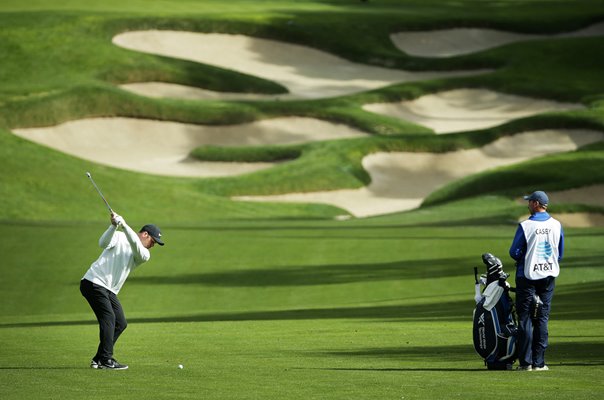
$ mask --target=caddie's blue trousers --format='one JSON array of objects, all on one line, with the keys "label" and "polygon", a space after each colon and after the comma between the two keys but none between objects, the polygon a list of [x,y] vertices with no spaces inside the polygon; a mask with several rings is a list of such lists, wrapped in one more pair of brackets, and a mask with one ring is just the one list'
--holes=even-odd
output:
[{"label": "caddie's blue trousers", "polygon": [[[549,277],[538,280],[530,280],[524,277],[516,277],[516,307],[518,318],[518,335],[517,342],[519,365],[524,366],[543,367],[545,364],[544,354],[548,344],[548,323],[555,284],[555,277]],[[543,304],[541,310],[535,319],[531,319],[531,306],[534,293],[539,296]]]}]

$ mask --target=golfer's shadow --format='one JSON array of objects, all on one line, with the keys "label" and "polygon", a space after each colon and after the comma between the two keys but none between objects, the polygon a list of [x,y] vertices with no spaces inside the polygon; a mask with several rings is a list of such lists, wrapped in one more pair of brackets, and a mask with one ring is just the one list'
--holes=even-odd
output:
[{"label": "golfer's shadow", "polygon": [[84,368],[80,366],[79,367],[73,366],[0,366],[0,370],[80,370]]}]

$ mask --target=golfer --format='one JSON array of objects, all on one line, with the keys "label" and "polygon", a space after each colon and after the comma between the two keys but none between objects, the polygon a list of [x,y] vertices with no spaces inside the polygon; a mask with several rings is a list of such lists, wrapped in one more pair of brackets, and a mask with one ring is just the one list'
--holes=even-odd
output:
[{"label": "golfer", "polygon": [[545,362],[544,354],[548,344],[548,321],[555,284],[555,279],[559,274],[560,268],[559,263],[562,258],[564,249],[564,235],[561,223],[549,215],[546,210],[549,202],[547,194],[542,191],[537,191],[523,198],[528,201],[528,206],[531,216],[526,220],[519,224],[509,252],[510,256],[516,260],[516,307],[519,321],[517,342],[519,363],[518,370],[527,371],[545,371],[549,369]]},{"label": "golfer", "polygon": [[114,346],[122,332],[126,329],[127,323],[122,307],[117,296],[129,274],[133,269],[150,259],[150,250],[156,243],[163,246],[160,229],[154,225],[146,225],[142,227],[139,233],[133,231],[121,216],[112,211],[111,216],[111,224],[99,239],[99,246],[104,249],[98,259],[93,262],[81,281],[80,290],[92,309],[99,323],[100,337],[100,343],[96,354],[91,361],[92,368],[121,370],[129,367],[119,363],[113,357]]}]

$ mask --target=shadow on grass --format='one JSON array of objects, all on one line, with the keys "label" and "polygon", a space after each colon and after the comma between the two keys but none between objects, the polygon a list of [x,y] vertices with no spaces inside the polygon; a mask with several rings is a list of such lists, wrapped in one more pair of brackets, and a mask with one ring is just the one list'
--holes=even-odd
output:
[{"label": "shadow on grass", "polygon": [[[147,285],[201,285],[227,287],[262,287],[303,286],[403,280],[414,279],[426,279],[468,276],[469,280],[473,278],[473,267],[477,266],[481,272],[485,270],[479,256],[467,257],[409,260],[384,263],[340,264],[313,266],[280,266],[258,269],[236,270],[167,276],[132,276],[128,283]],[[564,260],[563,268],[596,267],[600,265],[601,255],[599,254],[571,257]],[[513,276],[515,267],[509,263],[503,268]],[[590,284],[581,285],[581,290],[586,290],[590,292]],[[513,283],[513,277],[509,280]]]},{"label": "shadow on grass", "polygon": [[[338,319],[388,320],[403,321],[434,320],[450,321],[471,320],[473,300],[467,301],[458,301],[440,305],[427,304],[409,305],[395,305],[360,307],[325,308],[317,309],[301,309],[223,313],[215,313],[147,318],[128,318],[128,323],[171,323],[194,322],[222,322],[255,321],[311,320]],[[78,321],[55,321],[0,324],[0,328],[48,326],[63,326],[96,324],[96,320],[82,320]]]},{"label": "shadow on grass", "polygon": [[[355,358],[360,359],[399,359],[403,361],[418,362],[426,361],[431,362],[460,362],[467,363],[477,359],[480,364],[481,359],[475,352],[470,337],[467,345],[435,346],[408,346],[364,349],[358,350],[327,351],[315,354],[319,356]],[[589,366],[604,365],[604,347],[601,342],[571,342],[551,343],[546,353],[548,365]]]},{"label": "shadow on grass", "polygon": [[552,314],[550,318],[554,320],[579,320],[604,319],[604,309],[601,307],[604,302],[604,281],[596,281],[570,285],[561,285],[556,287],[552,303]]},{"label": "shadow on grass", "polygon": [[461,276],[466,275],[471,279],[473,278],[472,266],[478,265],[476,256],[471,258],[455,258],[431,260],[416,260],[369,264],[341,264],[318,266],[305,266],[285,267],[190,274],[175,276],[132,276],[128,283],[156,285],[201,285],[231,287],[301,286],[399,280],[416,279],[426,279]]},{"label": "shadow on grass", "polygon": [[80,370],[85,369],[81,367],[53,366],[44,365],[46,366],[31,367],[33,366],[0,366],[0,370]]},{"label": "shadow on grass", "polygon": [[[409,321],[471,321],[472,311],[474,307],[473,294],[469,290],[468,300],[458,301],[446,301],[445,297],[440,296],[416,297],[420,299],[439,297],[443,302],[422,304],[327,308],[278,310],[199,314],[176,316],[163,316],[151,318],[129,318],[129,323],[165,323],[198,322],[265,321],[297,320],[346,319],[383,320],[403,323]],[[604,281],[591,282],[569,285],[562,285],[556,288],[552,308],[551,320],[583,320],[604,319],[604,311],[601,306],[604,302]],[[0,328],[58,326],[85,325],[96,325],[96,320],[82,320],[78,321],[55,321],[0,324]]]},{"label": "shadow on grass", "polygon": [[437,368],[439,367],[431,368],[413,368],[408,368],[293,368],[291,369],[310,370],[335,371],[349,371],[353,372],[357,371],[366,372],[432,372],[474,372],[489,371],[485,368]]},{"label": "shadow on grass", "polygon": [[[474,307],[473,294],[469,290],[468,300],[458,301],[445,301],[438,303],[350,307],[256,311],[221,313],[212,313],[176,316],[164,316],[149,318],[129,318],[129,323],[163,323],[262,321],[303,320],[358,319],[370,321],[390,321],[400,323],[415,321],[467,321],[471,326],[472,312]],[[557,288],[553,303],[552,320],[583,320],[604,319],[604,313],[600,305],[604,302],[604,281],[598,281],[583,284],[567,285]],[[0,328],[56,326],[85,325],[96,325],[96,320],[81,320],[79,321],[56,321],[0,324]]]},{"label": "shadow on grass", "polygon": [[363,359],[403,359],[407,361],[422,361],[427,360],[431,362],[441,361],[452,362],[466,362],[474,360],[479,357],[475,352],[471,340],[471,330],[468,336],[468,345],[434,346],[403,345],[399,347],[370,348],[358,350],[342,350],[318,352],[313,354],[319,356],[356,358]]},{"label": "shadow on grass", "polygon": [[[406,222],[373,222],[371,218],[338,222],[328,219],[320,219],[298,218],[303,224],[294,224],[297,220],[293,218],[255,219],[246,219],[245,223],[228,221],[220,225],[211,222],[203,226],[180,225],[178,224],[166,226],[174,230],[208,232],[212,233],[219,232],[258,232],[263,234],[270,233],[288,232],[288,237],[292,238],[307,237],[317,237],[325,240],[325,236],[310,235],[306,233],[319,231],[330,232],[329,238],[338,236],[331,236],[331,232],[342,232],[341,238],[354,238],[357,232],[368,232],[359,238],[379,239],[383,236],[372,236],[372,232],[380,230],[393,232],[388,238],[415,239],[418,235],[408,230],[416,228],[438,228],[486,226],[510,227],[510,233],[500,233],[500,237],[513,237],[516,221],[507,216],[497,217],[488,217],[474,217],[463,219],[439,220],[434,222],[413,220]],[[441,232],[437,235],[425,236],[426,240],[445,240],[459,237],[459,230],[450,232]],[[463,236],[469,239],[483,240],[484,236],[476,235]],[[490,238],[499,233],[490,231]],[[5,221],[8,225],[11,221]],[[252,221],[257,223],[252,225]]]},{"label": "shadow on grass", "polygon": [[597,268],[603,267],[601,262],[603,254],[601,252],[591,256],[587,255],[583,256],[573,256],[565,257],[561,265],[561,273],[564,273],[564,270],[568,268],[569,269],[582,267]]}]

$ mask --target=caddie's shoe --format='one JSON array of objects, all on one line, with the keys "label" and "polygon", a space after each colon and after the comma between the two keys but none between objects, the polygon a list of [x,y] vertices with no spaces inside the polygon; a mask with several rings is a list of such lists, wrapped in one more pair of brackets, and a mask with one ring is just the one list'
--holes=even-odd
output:
[{"label": "caddie's shoe", "polygon": [[548,371],[549,369],[550,368],[546,365],[541,366],[543,367],[533,367],[532,371]]},{"label": "caddie's shoe", "polygon": [[533,369],[531,365],[525,366],[519,365],[516,370],[519,371],[533,371]]},{"label": "caddie's shoe", "polygon": [[98,369],[99,367],[100,361],[97,359],[94,358],[91,360],[90,367],[94,369]]},{"label": "caddie's shoe", "polygon": [[127,367],[129,366],[121,364],[114,359],[108,359],[110,360],[101,361],[98,366],[99,369],[124,370],[129,368]]}]

